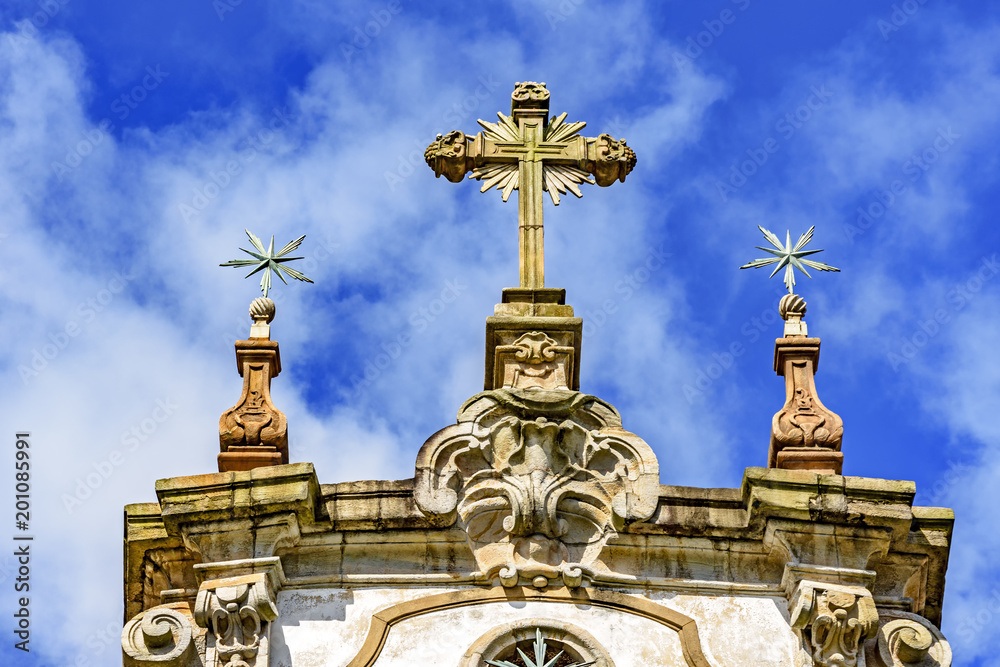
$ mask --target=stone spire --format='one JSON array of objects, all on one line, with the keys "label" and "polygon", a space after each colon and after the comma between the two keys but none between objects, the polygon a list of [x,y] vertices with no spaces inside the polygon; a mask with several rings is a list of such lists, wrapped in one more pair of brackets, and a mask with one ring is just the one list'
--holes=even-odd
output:
[{"label": "stone spire", "polygon": [[818,473],[841,474],[843,462],[841,448],[843,433],[843,419],[823,405],[818,395],[814,379],[818,366],[821,339],[808,337],[805,320],[806,302],[801,296],[790,294],[784,296],[779,303],[779,313],[784,321],[784,336],[775,340],[774,371],[785,378],[786,398],[784,406],[773,416],[768,461],[770,468],[805,469]]},{"label": "stone spire", "polygon": [[236,341],[237,370],[244,379],[241,397],[234,406],[222,414],[219,425],[220,451],[218,462],[220,472],[238,471],[288,463],[287,422],[285,415],[272,404],[270,394],[271,380],[279,374],[281,369],[278,342],[270,340],[269,324],[275,316],[275,304],[270,298],[258,298],[251,303],[250,312],[253,323],[249,340]]},{"label": "stone spire", "polygon": [[839,271],[836,267],[804,258],[822,250],[805,250],[805,246],[812,240],[814,227],[810,227],[792,246],[789,231],[783,246],[775,234],[759,226],[761,232],[772,247],[757,247],[773,256],[752,261],[739,268],[755,268],[776,264],[771,277],[784,268],[783,280],[789,292],[779,301],[779,314],[785,322],[783,336],[775,341],[774,371],[785,378],[786,402],[780,411],[773,416],[768,461],[770,468],[803,469],[819,473],[842,474],[843,457],[841,450],[843,423],[839,416],[825,407],[819,399],[814,380],[819,360],[820,338],[809,338],[805,321],[806,301],[794,292],[794,268],[810,277],[806,267],[824,271]]},{"label": "stone spire", "polygon": [[296,280],[312,283],[313,281],[284,263],[303,258],[287,256],[290,252],[298,248],[306,236],[300,236],[275,253],[273,235],[267,250],[256,235],[245,229],[254,250],[240,249],[253,258],[232,260],[220,265],[231,267],[255,267],[246,277],[262,272],[260,286],[263,297],[255,299],[250,306],[249,313],[253,322],[248,340],[236,341],[237,370],[244,379],[241,397],[235,405],[221,415],[219,426],[220,450],[218,460],[219,472],[244,471],[262,467],[289,463],[286,416],[271,403],[270,392],[271,379],[279,375],[281,368],[278,342],[270,340],[270,323],[275,317],[275,304],[267,295],[271,285],[271,273],[275,274],[286,284],[283,273]]}]

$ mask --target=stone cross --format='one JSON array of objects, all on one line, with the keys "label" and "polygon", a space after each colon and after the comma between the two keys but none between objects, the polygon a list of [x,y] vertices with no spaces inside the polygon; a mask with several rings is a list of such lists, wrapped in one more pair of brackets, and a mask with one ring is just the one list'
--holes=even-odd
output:
[{"label": "stone cross", "polygon": [[566,123],[566,112],[549,120],[549,93],[544,83],[518,82],[512,94],[511,117],[498,112],[499,123],[477,120],[483,130],[473,137],[456,130],[437,137],[425,152],[425,160],[439,178],[443,174],[450,182],[460,182],[470,170],[470,177],[483,181],[482,192],[494,187],[502,191],[502,198],[506,202],[513,190],[519,190],[519,248],[520,288],[539,289],[544,287],[543,226],[543,191],[547,191],[556,206],[560,203],[559,195],[568,192],[582,198],[578,185],[584,182],[608,187],[616,180],[624,181],[637,162],[635,153],[622,139],[616,140],[606,133],[592,139],[577,134],[586,126],[584,122]]}]

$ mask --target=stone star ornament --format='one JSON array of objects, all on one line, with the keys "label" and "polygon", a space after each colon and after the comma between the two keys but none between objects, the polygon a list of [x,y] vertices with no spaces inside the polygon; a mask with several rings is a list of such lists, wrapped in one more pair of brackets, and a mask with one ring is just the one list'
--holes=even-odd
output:
[{"label": "stone star ornament", "polygon": [[841,270],[824,263],[803,258],[823,251],[822,249],[810,250],[804,250],[805,246],[812,240],[814,229],[813,225],[801,236],[793,247],[790,238],[790,232],[786,232],[786,240],[783,246],[776,235],[763,227],[757,226],[767,240],[774,248],[760,247],[756,248],[770,254],[774,257],[756,259],[740,267],[739,269],[756,268],[773,264],[777,264],[769,277],[773,277],[780,269],[785,268],[784,282],[790,294],[794,294],[795,283],[794,272],[795,267],[811,279],[806,267],[822,271],[838,272]]},{"label": "stone star ornament", "polygon": [[311,283],[315,282],[299,272],[283,264],[303,257],[287,257],[286,255],[299,247],[306,235],[304,235],[288,243],[278,252],[274,252],[274,237],[272,237],[267,251],[259,238],[248,230],[244,230],[256,251],[239,248],[254,259],[235,259],[219,265],[225,267],[239,267],[256,266],[246,277],[248,278],[258,272],[264,271],[260,283],[262,294],[266,298],[271,285],[271,272],[275,273],[286,285],[288,284],[282,274],[283,273],[296,280]]}]

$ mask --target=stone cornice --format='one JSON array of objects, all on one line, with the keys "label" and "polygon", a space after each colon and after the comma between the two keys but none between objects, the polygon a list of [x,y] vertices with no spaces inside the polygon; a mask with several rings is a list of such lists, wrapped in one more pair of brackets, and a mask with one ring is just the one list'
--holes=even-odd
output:
[{"label": "stone cornice", "polygon": [[[638,586],[684,591],[708,591],[758,595],[783,595],[782,579],[786,566],[810,555],[808,565],[820,567],[838,564],[824,561],[824,552],[844,554],[843,545],[853,545],[853,568],[877,573],[871,591],[877,605],[921,614],[938,623],[953,519],[950,509],[913,507],[913,483],[749,467],[740,489],[660,486],[657,507],[650,519],[625,524],[604,548],[593,574],[593,585]],[[317,585],[439,585],[445,581],[487,584],[460,529],[422,515],[413,498],[413,480],[357,482],[319,485],[311,464],[294,464],[246,471],[176,478],[156,483],[160,503],[126,507],[126,595],[127,618],[164,601],[190,598],[198,585],[194,564],[280,557],[288,588]],[[740,579],[740,572],[755,572],[755,581]],[[154,578],[141,574],[154,567]]]}]

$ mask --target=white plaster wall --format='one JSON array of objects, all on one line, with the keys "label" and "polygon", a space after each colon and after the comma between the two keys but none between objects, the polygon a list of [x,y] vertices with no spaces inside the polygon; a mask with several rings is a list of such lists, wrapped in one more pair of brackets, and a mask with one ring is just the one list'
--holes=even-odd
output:
[{"label": "white plaster wall", "polygon": [[[580,605],[532,601],[528,602],[499,602],[439,611],[403,621],[392,627],[376,664],[380,667],[398,667],[422,664],[431,667],[457,667],[464,653],[478,638],[496,626],[531,618],[548,618],[572,623],[591,633],[607,650],[618,667],[685,666],[677,633],[656,622],[616,610]],[[408,588],[321,589],[282,591],[278,599],[279,616],[272,629],[272,667],[340,667],[346,665],[362,647],[373,614],[398,603],[463,588]],[[713,665],[779,665],[791,667],[799,664],[798,641],[789,627],[784,598],[700,596],[653,592],[647,598],[697,620],[703,651]]]}]

